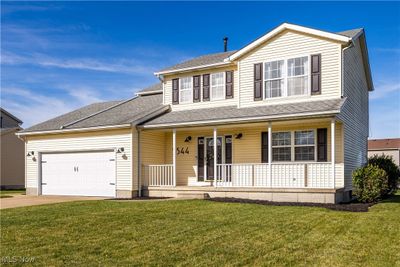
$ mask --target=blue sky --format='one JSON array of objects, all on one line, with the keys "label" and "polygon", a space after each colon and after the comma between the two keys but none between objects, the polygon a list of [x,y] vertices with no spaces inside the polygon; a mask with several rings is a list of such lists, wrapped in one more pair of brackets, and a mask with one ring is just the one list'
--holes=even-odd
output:
[{"label": "blue sky", "polygon": [[400,137],[400,2],[254,2],[250,3],[238,2],[66,2],[7,2],[1,1],[1,105],[22,119],[26,127],[93,102],[129,98],[139,89],[157,82],[152,72],[186,59],[208,53],[219,52],[223,49],[222,37],[229,36],[229,49],[238,49],[282,23],[288,22],[334,32],[355,28],[364,27],[366,32],[372,71],[376,90],[370,94],[370,134],[371,138]]}]

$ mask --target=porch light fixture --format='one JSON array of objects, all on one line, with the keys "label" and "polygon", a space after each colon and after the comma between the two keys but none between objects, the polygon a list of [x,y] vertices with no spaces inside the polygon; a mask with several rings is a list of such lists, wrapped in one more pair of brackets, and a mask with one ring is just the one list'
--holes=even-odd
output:
[{"label": "porch light fixture", "polygon": [[242,133],[237,133],[239,134],[235,134],[235,139],[240,139],[244,136],[243,135]]},{"label": "porch light fixture", "polygon": [[28,151],[27,157],[35,156],[34,155],[34,151],[30,151],[29,153]]},{"label": "porch light fixture", "polygon": [[122,147],[117,149],[117,153],[123,153],[124,152],[124,148]]},{"label": "porch light fixture", "polygon": [[188,142],[187,143],[191,141],[192,139],[192,137],[191,136],[187,136],[184,142]]}]

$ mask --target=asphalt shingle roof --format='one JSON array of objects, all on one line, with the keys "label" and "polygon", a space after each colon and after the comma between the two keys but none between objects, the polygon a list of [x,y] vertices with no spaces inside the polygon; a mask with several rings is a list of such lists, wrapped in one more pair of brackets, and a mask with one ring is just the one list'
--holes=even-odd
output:
[{"label": "asphalt shingle roof", "polygon": [[162,84],[163,83],[159,82],[155,84],[154,84],[139,91],[138,94],[144,93],[148,93],[157,91],[161,91],[162,89]]},{"label": "asphalt shingle roof", "polygon": [[346,99],[337,98],[339,99],[324,100],[286,104],[280,104],[261,106],[257,107],[239,108],[232,106],[211,108],[177,111],[172,111],[145,123],[144,126],[170,125],[182,123],[188,123],[195,124],[200,122],[209,121],[235,119],[241,119],[263,117],[271,117],[269,118],[278,117],[296,115],[300,116],[307,113],[319,113],[330,112],[334,113],[339,112],[341,107]]},{"label": "asphalt shingle roof", "polygon": [[359,29],[354,29],[338,32],[336,33],[342,35],[343,35],[347,37],[352,38],[356,36],[359,32],[363,31],[363,28],[357,28]]},{"label": "asphalt shingle roof", "polygon": [[237,51],[235,50],[231,51],[219,53],[209,54],[194,58],[175,65],[161,70],[160,72],[177,70],[187,68],[196,67],[206,65],[214,64],[218,63],[222,63],[225,59]]},{"label": "asphalt shingle roof", "polygon": [[133,123],[138,120],[155,111],[162,107],[162,94],[153,94],[155,95],[141,96],[124,101],[113,101],[97,103],[89,105],[68,113],[33,126],[22,131],[20,133],[42,131],[47,131],[65,129],[73,129],[94,127],[101,126],[109,126]]}]

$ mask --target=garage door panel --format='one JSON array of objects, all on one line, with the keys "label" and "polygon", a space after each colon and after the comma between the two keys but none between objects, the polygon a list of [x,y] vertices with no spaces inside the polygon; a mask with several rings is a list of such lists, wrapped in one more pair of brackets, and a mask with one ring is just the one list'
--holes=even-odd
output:
[{"label": "garage door panel", "polygon": [[42,195],[73,195],[96,196],[104,196],[115,197],[115,152],[83,152],[81,153],[69,153],[47,154],[42,154]]}]

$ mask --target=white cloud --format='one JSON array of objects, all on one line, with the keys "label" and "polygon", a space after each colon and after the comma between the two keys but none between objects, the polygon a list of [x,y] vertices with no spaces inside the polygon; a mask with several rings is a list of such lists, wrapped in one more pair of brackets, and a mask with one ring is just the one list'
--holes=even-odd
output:
[{"label": "white cloud", "polygon": [[400,82],[384,82],[379,84],[378,84],[375,89],[370,95],[370,99],[378,99],[386,97],[392,95],[393,93],[400,92]]},{"label": "white cloud", "polygon": [[2,101],[1,105],[13,114],[20,118],[24,122],[23,127],[27,127],[44,121],[66,113],[85,105],[86,105],[96,102],[104,101],[104,99],[97,95],[96,92],[91,89],[82,87],[75,90],[69,90],[67,94],[61,97],[55,96],[49,96],[36,90],[34,90],[23,88],[2,88]]},{"label": "white cloud", "polygon": [[9,52],[4,52],[1,59],[1,64],[16,65],[32,65],[44,67],[52,67],[66,69],[73,69],[94,71],[98,71],[118,73],[141,74],[147,75],[155,70],[146,66],[147,64],[136,62],[133,60],[119,59],[107,61],[88,58],[84,58],[64,59],[51,57],[43,54],[36,53],[32,55],[19,55]]}]

